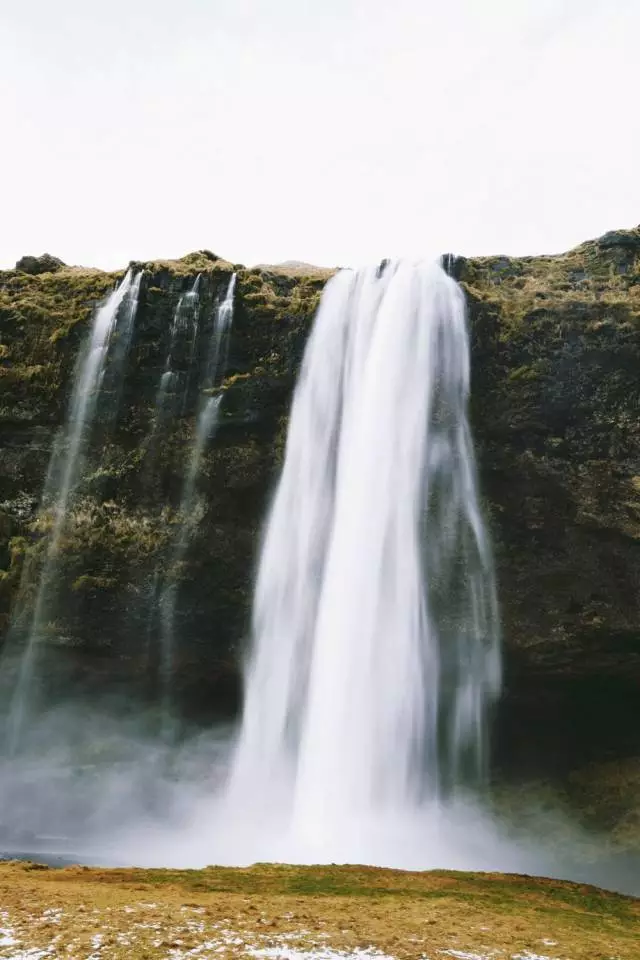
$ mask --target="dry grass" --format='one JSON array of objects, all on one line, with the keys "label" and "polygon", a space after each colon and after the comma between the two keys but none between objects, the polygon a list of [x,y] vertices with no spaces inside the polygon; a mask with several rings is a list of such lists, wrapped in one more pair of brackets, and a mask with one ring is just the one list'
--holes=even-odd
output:
[{"label": "dry grass", "polygon": [[361,955],[434,960],[438,958],[528,960],[634,960],[640,957],[640,902],[585,886],[526,877],[438,872],[415,874],[360,867],[296,867],[260,865],[247,869],[210,869],[198,871],[68,869],[56,870],[15,863],[0,865],[0,957],[35,960],[45,957],[90,958],[94,960],[172,958],[282,957],[294,960],[308,954],[320,958]]},{"label": "dry grass", "polygon": [[273,274],[295,278],[311,278],[327,280],[336,273],[339,268],[332,268],[319,266],[305,262],[299,261],[286,261],[278,264],[270,264],[262,263],[251,267],[251,271],[259,271],[266,274]]}]

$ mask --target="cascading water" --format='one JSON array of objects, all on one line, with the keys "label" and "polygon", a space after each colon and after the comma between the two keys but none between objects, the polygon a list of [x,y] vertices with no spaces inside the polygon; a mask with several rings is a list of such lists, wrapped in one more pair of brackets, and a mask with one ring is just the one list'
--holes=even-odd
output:
[{"label": "cascading water", "polygon": [[193,362],[199,322],[200,300],[199,296],[200,274],[198,274],[189,290],[180,297],[172,319],[169,345],[164,368],[160,381],[156,397],[156,420],[161,419],[164,414],[168,395],[178,375],[174,367],[175,354],[177,342],[181,335],[187,334],[189,341],[189,352],[187,369],[183,378],[182,393],[180,407],[183,406],[188,390]]},{"label": "cascading water", "polygon": [[480,777],[484,766],[486,713],[500,686],[498,618],[490,548],[479,508],[473,447],[466,413],[469,387],[469,349],[463,293],[438,265],[395,262],[359,272],[342,271],[327,285],[307,348],[292,408],[284,467],[269,517],[258,572],[253,615],[253,649],[247,669],[244,715],[226,796],[229,815],[256,822],[257,847],[248,851],[248,859],[282,857],[282,850],[268,846],[265,823],[274,813],[291,842],[283,857],[380,861],[367,845],[382,822],[399,824],[425,805],[437,808]]},{"label": "cascading water", "polygon": [[133,337],[142,276],[142,270],[133,275],[130,287],[117,314],[117,323],[112,331],[108,354],[108,361],[104,368],[100,383],[100,408],[97,412],[101,421],[105,423],[114,424],[119,414],[125,378],[125,372]]},{"label": "cascading water", "polygon": [[[175,617],[180,572],[196,520],[196,484],[206,444],[216,430],[221,400],[221,395],[208,396],[203,393],[197,417],[196,428],[183,483],[178,513],[178,523],[169,563],[170,577],[164,585],[159,598],[161,653],[161,682],[163,706],[163,724],[167,733],[171,723],[171,690],[175,653]],[[233,306],[236,278],[235,272],[231,277],[224,298],[217,305],[201,389],[206,392],[213,389],[218,385],[226,363],[229,333],[233,317]]]},{"label": "cascading water", "polygon": [[[98,396],[105,373],[109,350],[117,325],[122,324],[125,343],[129,344],[140,287],[141,273],[134,274],[130,269],[119,285],[95,312],[87,343],[76,367],[67,419],[54,443],[42,498],[42,514],[47,523],[48,537],[35,595],[22,604],[12,630],[26,636],[7,724],[9,753],[14,753],[18,747],[27,711],[31,705],[32,677],[37,646],[44,632],[56,576],[57,557],[71,499],[80,481],[89,433],[97,411]],[[122,374],[124,359],[118,358],[118,368]]]},{"label": "cascading water", "polygon": [[184,414],[186,410],[189,398],[190,387],[198,341],[200,314],[200,300],[199,296],[200,274],[198,274],[195,280],[192,288],[187,295],[187,302],[191,310],[191,335],[189,348],[187,369],[184,386],[182,393],[182,403],[181,412]]},{"label": "cascading water", "polygon": [[[201,276],[199,273],[190,288],[180,296],[172,317],[168,347],[162,373],[159,380],[151,423],[146,442],[146,453],[145,472],[147,482],[151,482],[154,476],[159,443],[169,417],[173,413],[184,410],[188,397],[195,357],[200,313],[200,297],[199,292]],[[153,588],[149,597],[149,625],[153,623],[157,597]],[[156,587],[159,573],[156,569]]]}]

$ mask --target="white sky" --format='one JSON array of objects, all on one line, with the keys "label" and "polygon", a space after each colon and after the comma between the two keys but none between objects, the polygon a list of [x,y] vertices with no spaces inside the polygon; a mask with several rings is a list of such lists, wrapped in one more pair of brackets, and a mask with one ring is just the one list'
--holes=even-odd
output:
[{"label": "white sky", "polygon": [[0,266],[11,266],[22,254],[49,251],[68,262],[116,268],[132,258],[176,257],[204,246],[231,260],[249,263],[299,259],[327,265],[356,263],[388,256],[450,250],[463,254],[556,252],[611,229],[640,222],[640,0],[56,0],[0,0]]}]

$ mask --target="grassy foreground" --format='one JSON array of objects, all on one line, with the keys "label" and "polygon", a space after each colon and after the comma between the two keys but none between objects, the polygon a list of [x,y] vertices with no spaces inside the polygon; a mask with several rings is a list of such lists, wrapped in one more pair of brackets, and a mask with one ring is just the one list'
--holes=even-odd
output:
[{"label": "grassy foreground", "polygon": [[246,957],[298,960],[306,956],[329,960],[345,955],[367,957],[475,960],[635,960],[640,957],[640,901],[582,885],[521,876],[446,872],[410,873],[362,867],[258,865],[245,869],[166,870],[65,868],[57,871],[33,863],[0,863],[0,957],[27,960],[61,957],[91,960],[172,958],[170,960]]}]

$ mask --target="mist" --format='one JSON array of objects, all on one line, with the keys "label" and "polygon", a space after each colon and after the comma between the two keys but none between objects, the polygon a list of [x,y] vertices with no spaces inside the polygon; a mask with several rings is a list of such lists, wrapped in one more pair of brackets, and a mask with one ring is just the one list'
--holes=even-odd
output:
[{"label": "mist", "polygon": [[579,881],[634,895],[640,893],[637,864],[632,856],[616,856],[606,836],[580,828],[559,801],[556,806],[532,784],[528,800],[521,802],[527,784],[517,786],[518,814],[508,816],[492,807],[491,792],[482,797],[470,793],[447,803],[427,803],[397,816],[373,817],[368,821],[345,819],[325,842],[290,831],[286,807],[259,803],[260,815],[256,817],[255,797],[231,810],[225,791],[236,735],[232,724],[187,734],[174,746],[163,745],[145,729],[154,721],[150,714],[118,720],[115,702],[96,710],[82,702],[58,706],[42,715],[30,730],[20,757],[2,759],[0,770],[0,852],[3,858],[21,857],[59,865],[70,863],[103,866],[200,868],[212,865],[243,866],[266,861],[304,864],[349,862],[409,870],[439,869],[511,872]]}]

